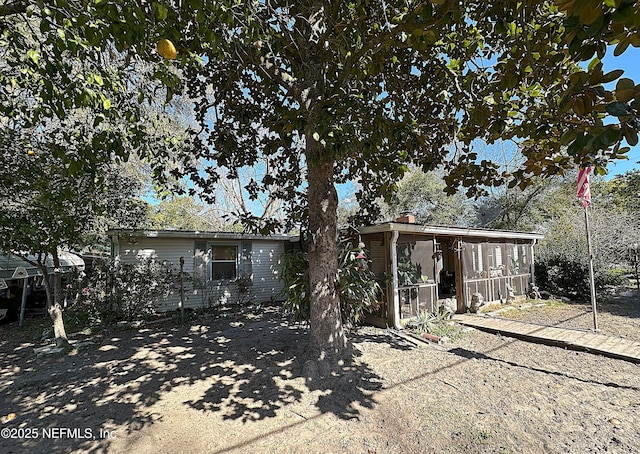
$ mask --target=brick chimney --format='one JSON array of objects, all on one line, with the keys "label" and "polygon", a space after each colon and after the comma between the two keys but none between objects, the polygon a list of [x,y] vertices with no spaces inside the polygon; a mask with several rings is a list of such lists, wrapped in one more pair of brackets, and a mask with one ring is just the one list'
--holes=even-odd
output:
[{"label": "brick chimney", "polygon": [[405,223],[414,224],[415,222],[415,216],[411,214],[407,213],[403,213],[401,216],[396,219],[396,222],[401,223]]}]

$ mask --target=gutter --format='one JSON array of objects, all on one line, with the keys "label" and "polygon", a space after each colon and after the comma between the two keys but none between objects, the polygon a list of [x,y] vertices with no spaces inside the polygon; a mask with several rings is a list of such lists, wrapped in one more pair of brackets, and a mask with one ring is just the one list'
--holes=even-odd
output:
[{"label": "gutter", "polygon": [[387,223],[364,227],[359,229],[359,233],[364,234],[388,232],[398,231],[405,234],[426,234],[456,236],[460,236],[466,238],[516,239],[534,240],[545,238],[542,234],[506,231],[487,229],[439,226],[390,222]]}]

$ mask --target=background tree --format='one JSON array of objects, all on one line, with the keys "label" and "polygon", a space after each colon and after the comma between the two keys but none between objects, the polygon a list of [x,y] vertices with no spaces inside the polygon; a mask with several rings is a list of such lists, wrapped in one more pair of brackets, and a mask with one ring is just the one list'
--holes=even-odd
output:
[{"label": "background tree", "polygon": [[228,224],[215,213],[212,208],[198,202],[193,197],[179,197],[178,196],[168,198],[150,208],[148,223],[148,228],[161,229],[196,230],[209,231],[222,231],[233,230],[233,226]]},{"label": "background tree", "polygon": [[608,190],[614,204],[640,217],[640,170],[634,170],[624,174],[615,176],[610,182]]},{"label": "background tree", "polygon": [[[545,225],[548,229],[545,233],[545,238],[541,240],[536,259],[536,277],[538,285],[554,294],[558,294],[586,302],[590,300],[590,291],[587,247],[583,212],[581,207],[576,204],[561,215],[550,218]],[[640,219],[628,212],[595,205],[590,206],[590,226],[594,259],[595,285],[599,298],[605,294],[608,286],[616,286],[622,284],[620,270],[624,270],[627,265],[628,253],[627,249],[630,244],[640,241]]]},{"label": "background tree", "polygon": [[[91,242],[105,240],[104,232],[109,224],[105,214],[118,218],[119,224],[134,225],[146,209],[138,202],[131,203],[123,210],[116,210],[130,201],[131,190],[136,188],[135,182],[120,174],[122,163],[134,153],[144,158],[151,155],[164,157],[176,152],[184,144],[175,133],[179,131],[160,116],[167,109],[162,104],[143,102],[158,92],[167,93],[159,82],[153,82],[150,65],[138,61],[135,65],[122,53],[124,49],[111,43],[96,47],[96,35],[90,35],[98,25],[81,11],[60,22],[55,19],[56,12],[66,6],[47,2],[36,4],[18,1],[0,6],[0,119],[2,154],[0,175],[1,223],[0,249],[6,251],[26,251],[37,255],[40,270],[47,278],[47,269],[44,264],[47,255],[53,258],[55,274],[52,288],[47,287],[49,313],[53,321],[56,340],[59,345],[67,343],[62,316],[58,248],[81,248],[91,235]],[[160,180],[170,168],[163,159],[158,159],[159,166],[152,170]],[[87,27],[82,37],[76,33],[76,26]]]},{"label": "background tree", "polygon": [[445,194],[446,185],[440,173],[436,171],[426,173],[419,169],[413,168],[399,181],[397,190],[388,203],[382,205],[383,219],[392,221],[406,211],[416,216],[416,222],[424,224],[460,226],[469,226],[474,222],[473,208],[469,200],[461,193]]},{"label": "background tree", "polygon": [[[3,152],[0,161],[0,180],[3,190],[0,199],[0,250],[21,254],[25,252],[37,255],[37,262],[33,263],[42,273],[47,294],[47,310],[53,322],[54,333],[58,346],[68,345],[62,314],[62,301],[61,270],[59,256],[59,249],[78,250],[104,232],[96,224],[98,217],[126,211],[129,223],[135,222],[134,218],[136,211],[130,209],[136,204],[129,201],[132,196],[132,180],[123,177],[118,171],[118,165],[103,163],[96,168],[102,173],[99,186],[92,174],[73,175],[65,165],[64,161],[55,157],[47,147],[23,149],[19,142],[7,140],[7,135],[2,135]],[[52,258],[54,274],[50,281],[46,262],[48,257]]]},{"label": "background tree", "polygon": [[[334,184],[356,179],[362,187],[358,194],[362,215],[376,215],[375,198],[388,198],[411,162],[428,172],[444,162],[448,189],[453,193],[461,183],[469,196],[507,180],[514,186],[526,187],[534,175],[552,176],[581,163],[593,163],[600,174],[608,161],[625,154],[620,142],[637,143],[639,87],[627,79],[620,79],[613,90],[604,85],[619,78],[620,72],[604,73],[601,61],[609,44],[617,44],[617,53],[638,42],[635,2],[582,1],[473,3],[450,0],[427,2],[332,2],[313,0],[298,2],[201,2],[187,1],[131,4],[123,1],[101,1],[82,5],[77,11],[73,3],[32,9],[64,32],[72,32],[77,42],[106,47],[113,41],[117,50],[157,62],[154,45],[163,36],[178,45],[178,71],[164,63],[154,75],[165,83],[169,98],[180,79],[187,82],[199,125],[197,155],[184,155],[183,173],[206,191],[219,182],[221,169],[229,175],[262,159],[269,170],[261,180],[247,183],[251,197],[267,191],[283,201],[288,223],[306,222],[308,231],[311,316],[310,345],[319,358],[340,354],[346,344],[340,318],[338,291],[337,195]],[[525,161],[515,172],[504,173],[496,163],[478,159],[471,146],[478,137],[491,143],[499,139],[520,138]],[[264,231],[278,228],[278,223],[247,216],[242,219],[251,227]],[[459,142],[452,156],[448,147],[456,138]],[[577,62],[590,60],[585,70]],[[61,44],[51,41],[54,51]]]}]

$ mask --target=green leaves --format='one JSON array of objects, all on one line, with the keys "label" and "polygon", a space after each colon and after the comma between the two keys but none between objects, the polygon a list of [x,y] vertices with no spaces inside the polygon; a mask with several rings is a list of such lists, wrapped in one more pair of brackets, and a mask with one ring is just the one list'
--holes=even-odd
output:
[{"label": "green leaves", "polygon": [[33,50],[29,50],[28,52],[27,50],[27,58],[33,62],[34,64],[38,65],[40,57],[39,53],[37,51]]},{"label": "green leaves", "polygon": [[153,9],[155,13],[156,18],[161,21],[163,21],[167,19],[168,15],[168,10],[166,6],[157,2],[153,2]]},{"label": "green leaves", "polygon": [[607,105],[606,108],[607,113],[614,116],[619,117],[628,115],[630,112],[626,103],[617,101]]}]

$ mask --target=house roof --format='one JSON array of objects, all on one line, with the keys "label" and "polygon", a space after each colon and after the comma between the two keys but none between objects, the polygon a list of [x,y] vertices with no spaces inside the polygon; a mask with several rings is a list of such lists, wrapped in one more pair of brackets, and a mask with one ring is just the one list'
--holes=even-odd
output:
[{"label": "house roof", "polygon": [[118,229],[114,229],[107,232],[109,236],[117,236],[121,238],[158,238],[169,239],[173,238],[188,239],[219,240],[223,239],[236,240],[264,240],[287,241],[298,241],[298,235],[275,234],[268,235],[252,234],[233,232],[199,231],[169,230],[140,230]]},{"label": "house roof", "polygon": [[358,233],[365,234],[398,231],[399,233],[414,234],[441,235],[458,236],[472,238],[518,239],[529,240],[538,240],[544,238],[542,234],[521,232],[494,230],[490,229],[474,228],[455,227],[415,224],[411,223],[389,222],[360,228]]}]

